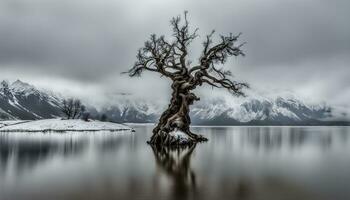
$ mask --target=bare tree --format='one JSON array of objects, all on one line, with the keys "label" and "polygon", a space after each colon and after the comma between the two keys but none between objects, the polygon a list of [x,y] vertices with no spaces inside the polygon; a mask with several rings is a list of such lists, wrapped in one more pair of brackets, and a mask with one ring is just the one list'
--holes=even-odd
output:
[{"label": "bare tree", "polygon": [[89,121],[90,117],[90,113],[88,112],[84,112],[82,115],[82,119],[85,121]]},{"label": "bare tree", "polygon": [[72,111],[73,103],[73,99],[64,99],[62,102],[61,109],[62,113],[66,116],[67,119],[70,119],[72,114],[71,115]]},{"label": "bare tree", "polygon": [[[216,66],[225,63],[229,57],[244,55],[241,48],[243,44],[235,45],[240,35],[236,35],[230,34],[226,36],[220,35],[218,42],[213,42],[214,31],[205,37],[203,44],[203,49],[197,64],[193,65],[188,58],[188,48],[191,43],[197,36],[198,29],[191,31],[189,28],[189,24],[186,10],[184,16],[184,20],[179,16],[172,18],[171,25],[173,32],[173,40],[168,40],[163,36],[157,36],[153,33],[149,40],[145,42],[144,47],[140,48],[137,55],[137,60],[132,68],[127,72],[131,77],[140,76],[143,71],[147,71],[156,72],[172,80],[172,94],[171,101],[166,111],[162,114],[158,123],[149,142],[150,144],[163,145],[169,145],[190,144],[208,140],[200,135],[195,134],[190,131],[190,127],[189,106],[200,99],[192,92],[197,86],[206,84],[215,88],[225,88],[234,95],[239,96],[244,95],[242,89],[249,86],[245,83],[237,82],[229,79],[232,75],[231,71]],[[189,139],[185,142],[170,134],[168,134],[175,130],[186,133]]]},{"label": "bare tree", "polygon": [[67,118],[68,119],[73,119],[80,118],[81,116],[85,111],[85,107],[86,106],[82,105],[81,101],[77,99],[70,98],[68,99],[64,99],[62,103],[61,110]]},{"label": "bare tree", "polygon": [[101,115],[100,120],[101,121],[107,121],[108,118],[106,114],[105,113]]}]

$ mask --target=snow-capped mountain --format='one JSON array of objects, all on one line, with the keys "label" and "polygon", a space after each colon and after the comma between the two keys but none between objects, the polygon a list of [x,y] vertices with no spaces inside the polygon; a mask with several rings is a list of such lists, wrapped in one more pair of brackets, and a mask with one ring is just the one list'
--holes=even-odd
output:
[{"label": "snow-capped mountain", "polygon": [[103,113],[111,120],[121,122],[147,123],[155,122],[160,115],[163,110],[158,108],[163,108],[163,106],[156,105],[152,102],[145,101],[143,100],[137,99],[132,100],[128,99],[128,96],[123,96],[121,97],[117,97],[118,100],[116,101],[115,105],[111,105],[105,106],[101,109],[99,113]]},{"label": "snow-capped mountain", "polygon": [[263,99],[249,97],[245,99],[234,103],[230,101],[220,99],[201,102],[193,108],[191,114],[194,122],[200,124],[209,124],[232,125],[244,124],[265,125],[292,125],[301,124],[305,125],[310,124],[318,124],[322,121],[331,117],[331,108],[325,105],[308,105],[297,99],[288,97],[267,98]]},{"label": "snow-capped mountain", "polygon": [[[255,125],[313,125],[328,124],[327,120],[333,117],[332,108],[324,104],[318,104],[316,105],[308,104],[293,96],[279,95],[272,97],[267,97],[256,95],[248,95],[248,98],[220,98],[204,99],[195,103],[191,108],[191,119],[194,124],[219,125],[240,125],[244,124]],[[59,106],[62,101],[61,96],[51,92],[45,91],[38,89],[31,85],[18,80],[10,84],[7,80],[0,83],[0,119],[31,119],[52,118],[60,116],[61,112]],[[101,106],[97,109],[92,105],[87,105],[92,116],[99,119],[104,114],[108,120],[119,122],[132,122],[141,123],[156,122],[160,115],[167,108],[167,102],[161,101],[147,100],[143,98],[137,98],[130,94],[115,94],[108,97],[112,103],[107,103]]]},{"label": "snow-capped mountain", "polygon": [[33,86],[18,80],[10,84],[8,81],[2,81],[0,85],[0,119],[30,119],[51,118],[55,117],[60,116],[59,104],[61,101],[58,97],[37,89]]},{"label": "snow-capped mountain", "polygon": [[[295,125],[322,124],[324,120],[332,116],[331,108],[325,105],[308,105],[297,99],[292,98],[280,97],[267,99],[251,98],[241,99],[237,101],[236,97],[229,100],[219,99],[203,99],[192,106],[190,114],[193,124],[212,125],[241,125],[245,124],[268,125]],[[163,102],[154,102],[145,100],[141,98],[132,98],[127,95],[123,95],[113,101],[118,103],[103,108],[99,113],[105,113],[110,120],[125,122],[156,122],[161,113],[166,109],[167,104]]]}]

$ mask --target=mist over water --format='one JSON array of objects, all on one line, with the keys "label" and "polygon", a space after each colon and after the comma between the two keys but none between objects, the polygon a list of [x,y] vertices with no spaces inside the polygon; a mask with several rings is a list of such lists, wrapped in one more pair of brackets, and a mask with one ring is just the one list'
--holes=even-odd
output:
[{"label": "mist over water", "polygon": [[40,134],[34,133],[0,133],[0,200],[25,199],[213,199],[318,199],[347,199],[350,195],[348,188],[350,177],[348,171],[350,164],[350,127],[193,127],[193,131],[210,138],[208,142],[182,149],[154,148],[146,144],[146,140],[151,136],[152,126],[135,126],[136,133],[125,132],[113,133],[108,132],[96,133],[72,133],[60,134],[52,133]]}]

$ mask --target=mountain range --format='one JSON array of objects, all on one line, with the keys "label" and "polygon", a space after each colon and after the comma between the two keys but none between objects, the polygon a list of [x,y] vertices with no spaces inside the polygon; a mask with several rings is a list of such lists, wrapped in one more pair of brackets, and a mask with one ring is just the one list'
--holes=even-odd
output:
[{"label": "mountain range", "polygon": [[18,80],[10,84],[8,81],[2,81],[0,85],[0,119],[29,119],[52,118],[59,117],[61,114],[59,107],[61,100],[57,95],[42,91],[27,83]]},{"label": "mountain range", "polygon": [[[260,96],[251,96],[238,100],[235,98],[229,99],[215,98],[198,101],[192,106],[190,114],[193,124],[202,125],[349,125],[350,123],[346,121],[340,121],[330,120],[333,116],[333,110],[330,106],[323,104],[310,105],[294,97],[277,96],[273,98],[269,98]],[[60,105],[63,100],[63,96],[57,93],[37,88],[27,83],[18,80],[12,83],[3,80],[0,85],[0,119],[4,120],[19,119],[33,119],[54,118],[62,116]],[[98,118],[104,114],[108,120],[118,122],[141,123],[154,123],[167,106],[165,102],[161,103],[152,101],[148,101],[142,98],[136,98],[130,94],[114,94],[112,103],[100,106],[97,108],[93,105],[86,105],[93,118]]]}]

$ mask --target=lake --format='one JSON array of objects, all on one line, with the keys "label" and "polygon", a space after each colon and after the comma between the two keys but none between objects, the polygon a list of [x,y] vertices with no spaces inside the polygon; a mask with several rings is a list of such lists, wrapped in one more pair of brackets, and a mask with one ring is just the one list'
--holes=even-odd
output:
[{"label": "lake", "polygon": [[156,200],[161,199],[216,199],[220,200],[231,199],[298,200],[302,199],[313,200],[341,200],[350,199],[350,127],[192,127],[193,132],[200,133],[209,138],[208,142],[181,149],[153,148],[145,143],[151,135],[152,125],[135,126],[136,133],[124,132],[80,133],[0,133],[0,200],[10,200],[33,199],[37,200],[84,199],[123,199],[127,200],[140,199]]}]

